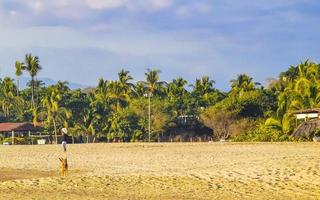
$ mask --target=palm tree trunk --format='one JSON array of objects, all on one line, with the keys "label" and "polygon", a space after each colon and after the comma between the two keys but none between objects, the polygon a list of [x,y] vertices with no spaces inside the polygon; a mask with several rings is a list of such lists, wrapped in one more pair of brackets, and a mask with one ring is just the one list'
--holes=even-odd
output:
[{"label": "palm tree trunk", "polygon": [[[39,92],[40,88],[40,84],[38,85],[37,86],[37,103],[38,105],[40,101],[39,96],[40,90]],[[36,80],[37,80],[37,79],[36,78]]]},{"label": "palm tree trunk", "polygon": [[56,122],[54,118],[53,118],[54,132],[55,136],[55,140],[56,144],[58,144],[57,131]]},{"label": "palm tree trunk", "polygon": [[117,102],[116,108],[117,112],[119,112],[119,108],[120,104],[119,106],[120,103],[118,99]]},{"label": "palm tree trunk", "polygon": [[17,96],[19,96],[19,77],[17,75]]},{"label": "palm tree trunk", "polygon": [[31,108],[34,108],[34,103],[35,105],[34,100],[34,78],[32,75],[31,86],[31,95],[32,93],[31,100]]}]

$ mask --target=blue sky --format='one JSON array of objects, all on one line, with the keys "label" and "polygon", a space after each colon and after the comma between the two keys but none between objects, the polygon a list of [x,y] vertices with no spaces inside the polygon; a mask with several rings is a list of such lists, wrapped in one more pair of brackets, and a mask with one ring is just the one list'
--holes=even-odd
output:
[{"label": "blue sky", "polygon": [[25,53],[29,52],[40,57],[41,64],[44,68],[39,77],[47,77],[57,80],[66,80],[87,85],[96,85],[99,78],[115,79],[119,70],[123,68],[129,70],[138,81],[144,79],[144,73],[147,68],[156,68],[162,70],[161,79],[169,81],[175,77],[182,76],[191,82],[203,75],[208,75],[216,81],[216,87],[224,90],[228,89],[230,79],[241,73],[246,73],[254,77],[256,81],[264,83],[267,78],[274,77],[291,65],[295,65],[306,59],[319,61],[320,56],[319,15],[320,3],[316,0],[186,0],[4,0],[0,0],[0,76],[8,75],[13,76],[14,72],[14,61],[23,59]]}]

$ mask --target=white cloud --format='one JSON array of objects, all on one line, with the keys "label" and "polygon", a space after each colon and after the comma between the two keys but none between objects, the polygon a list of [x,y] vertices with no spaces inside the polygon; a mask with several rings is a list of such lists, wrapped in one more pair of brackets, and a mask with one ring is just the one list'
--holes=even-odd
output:
[{"label": "white cloud", "polygon": [[123,0],[85,0],[86,4],[89,8],[96,9],[109,9],[121,7],[125,5],[125,1]]},{"label": "white cloud", "polygon": [[[13,73],[12,66],[15,60],[23,57],[24,53],[31,52],[40,56],[46,75],[55,78],[62,72],[76,81],[95,81],[102,71],[109,75],[110,69],[131,65],[134,72],[143,76],[144,66],[153,66],[161,68],[164,76],[171,77],[174,73],[191,77],[199,76],[203,73],[217,75],[228,80],[242,71],[256,73],[257,78],[269,73],[267,66],[286,66],[283,60],[292,64],[303,56],[318,58],[316,54],[319,48],[315,46],[319,39],[312,33],[317,33],[316,21],[319,17],[314,17],[312,13],[300,12],[302,8],[296,9],[286,6],[300,0],[284,0],[279,3],[275,0],[254,2],[247,0],[240,1],[228,0],[212,1],[182,0],[0,0],[0,37],[5,39],[0,41],[1,74],[9,72]],[[80,65],[85,69],[74,77],[74,69]],[[297,23],[305,25],[309,29],[296,29]],[[258,72],[252,71],[254,66],[261,66]],[[3,1],[11,2],[6,6],[1,7]],[[88,71],[97,72],[88,76]],[[58,55],[63,55],[62,59],[56,59]],[[103,70],[98,67],[111,66]],[[113,9],[112,15],[105,15]],[[83,80],[77,76],[83,74]],[[71,72],[65,71],[68,66]],[[273,12],[257,12],[268,10]],[[141,65],[141,69],[133,69]]]},{"label": "white cloud", "polygon": [[12,11],[9,11],[10,16],[14,16],[13,17],[17,15],[17,12],[14,10],[10,10]]},{"label": "white cloud", "polygon": [[29,7],[30,8],[35,12],[37,13],[41,12],[45,10],[45,6],[43,1],[36,1],[30,0],[32,1],[28,0],[30,1],[26,1],[26,3]]},{"label": "white cloud", "polygon": [[153,7],[156,9],[162,9],[168,7],[172,4],[171,0],[153,0]]},{"label": "white cloud", "polygon": [[212,9],[210,4],[202,3],[200,3],[196,2],[198,3],[187,4],[179,6],[176,10],[176,14],[179,16],[184,17],[190,17],[198,14],[202,14],[210,12],[211,10]]},{"label": "white cloud", "polygon": [[172,0],[134,0],[136,1],[128,0],[85,0],[86,5],[90,8],[93,9],[110,9],[122,7],[126,8],[129,10],[144,10],[148,11],[153,10],[160,10],[168,7],[172,4]]}]

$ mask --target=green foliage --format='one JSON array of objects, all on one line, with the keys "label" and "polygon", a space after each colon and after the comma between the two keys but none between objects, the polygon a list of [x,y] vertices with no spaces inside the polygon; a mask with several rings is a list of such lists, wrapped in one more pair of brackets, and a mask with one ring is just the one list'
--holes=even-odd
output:
[{"label": "green foliage", "polygon": [[290,135],[285,134],[280,130],[276,128],[274,128],[270,126],[266,126],[262,125],[256,129],[250,131],[246,133],[244,133],[237,135],[232,138],[232,141],[242,142],[246,141],[247,142],[276,142],[293,141],[294,139],[289,136]]},{"label": "green foliage", "polygon": [[[51,86],[45,86],[42,81],[35,78],[42,69],[39,58],[30,54],[26,54],[23,62],[17,60],[14,66],[16,81],[8,77],[0,77],[0,121],[25,121],[44,122],[46,131],[57,134],[60,127],[70,127],[70,133],[74,136],[80,135],[94,137],[93,142],[99,137],[107,138],[111,141],[148,141],[148,109],[150,98],[151,118],[151,138],[154,142],[162,135],[169,133],[169,129],[178,129],[185,130],[192,127],[178,122],[185,117],[191,117],[200,127],[207,126],[214,130],[215,135],[224,138],[230,137],[237,141],[287,141],[293,140],[289,137],[296,127],[295,120],[291,112],[299,109],[316,108],[320,106],[320,66],[313,62],[307,61],[295,66],[290,66],[287,71],[280,73],[278,79],[273,79],[267,89],[264,88],[251,77],[246,74],[241,74],[231,81],[231,90],[223,93],[214,87],[215,81],[206,76],[196,79],[194,83],[189,84],[184,78],[180,77],[168,82],[161,81],[159,70],[148,69],[145,75],[145,80],[134,83],[129,71],[121,70],[118,74],[118,79],[113,81],[102,79],[98,81],[97,87],[85,90],[70,90],[67,82],[60,82]],[[19,91],[19,78],[25,71],[32,77],[27,89]]]},{"label": "green foliage", "polygon": [[246,92],[255,90],[256,85],[259,85],[259,83],[254,83],[252,78],[245,74],[241,74],[239,75],[238,75],[237,79],[231,80],[231,90],[230,92],[231,96],[240,96],[240,97]]},{"label": "green foliage", "polygon": [[314,133],[314,137],[320,137],[320,129],[316,129]]},{"label": "green foliage", "polygon": [[[37,143],[37,139],[36,138],[24,137],[15,137],[14,140],[14,144],[19,145],[35,144]],[[0,139],[1,142],[3,143],[7,143],[12,144],[12,138],[10,137],[8,138],[3,138],[2,140]]]}]

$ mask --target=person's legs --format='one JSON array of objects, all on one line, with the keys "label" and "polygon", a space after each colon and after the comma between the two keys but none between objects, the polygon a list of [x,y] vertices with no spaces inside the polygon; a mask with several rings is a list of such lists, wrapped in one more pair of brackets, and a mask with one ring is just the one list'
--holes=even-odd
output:
[{"label": "person's legs", "polygon": [[62,145],[64,152],[66,152],[66,148],[67,144],[65,140],[64,142],[63,140]]}]

